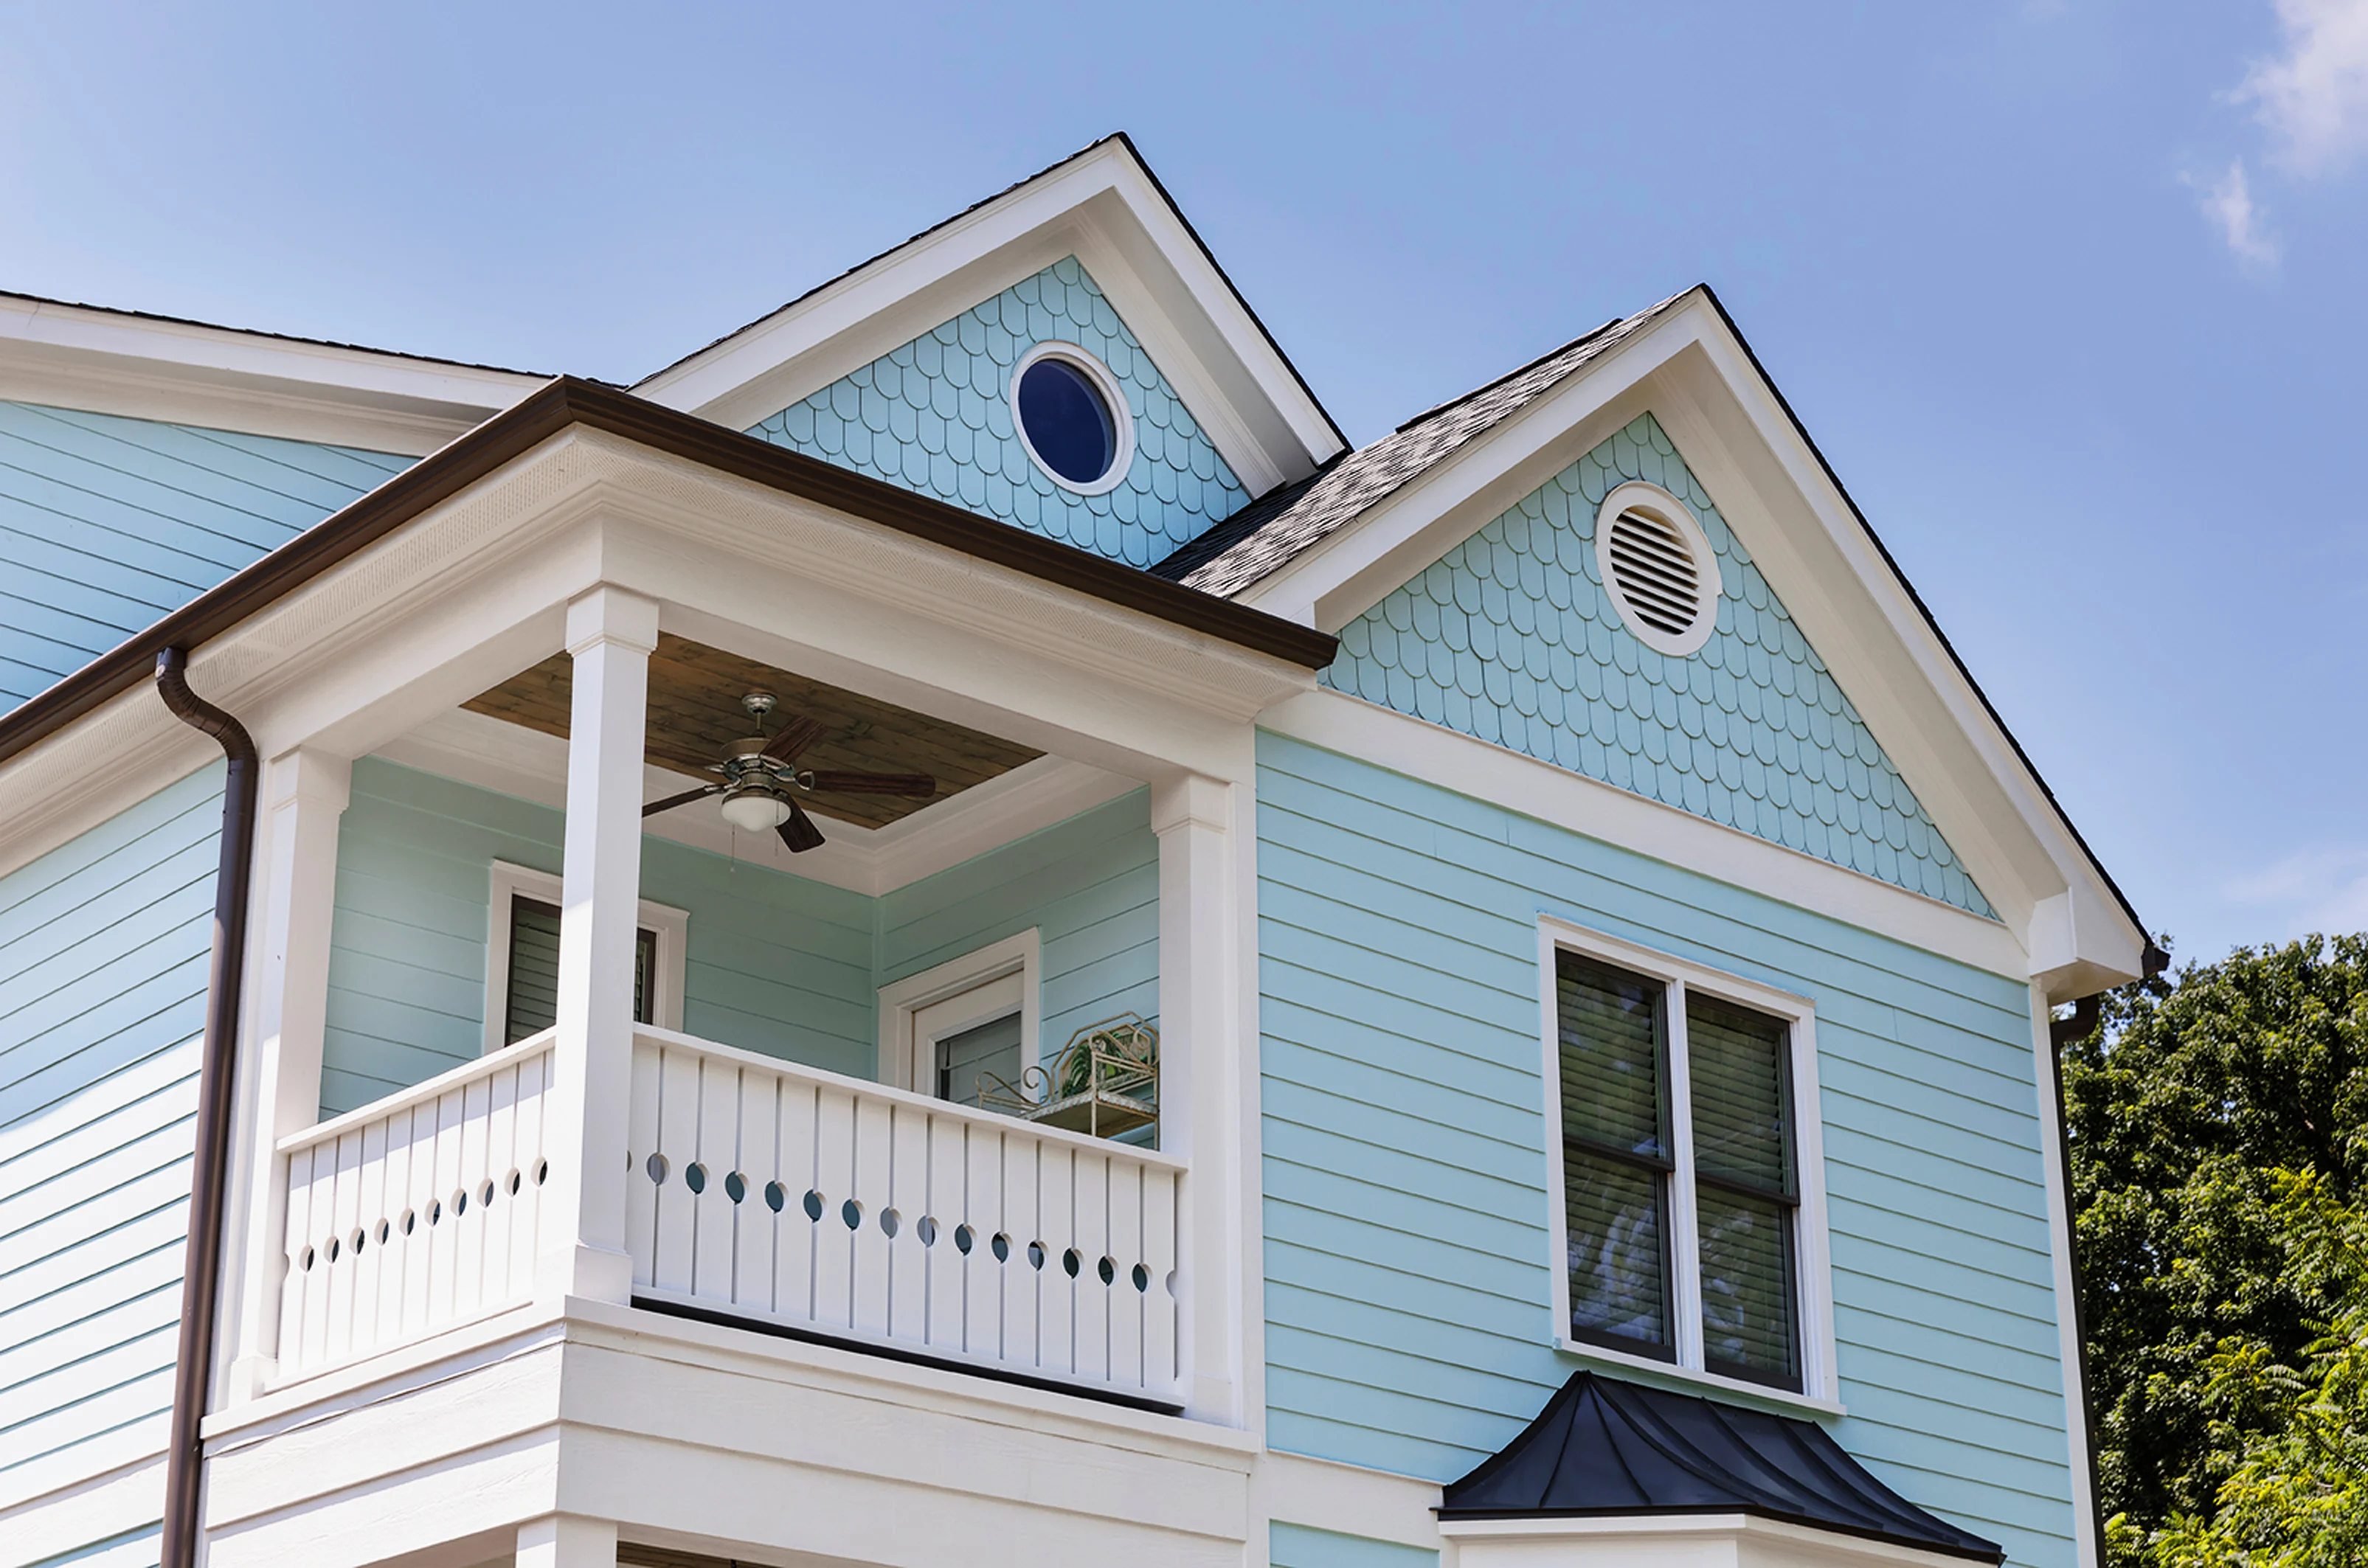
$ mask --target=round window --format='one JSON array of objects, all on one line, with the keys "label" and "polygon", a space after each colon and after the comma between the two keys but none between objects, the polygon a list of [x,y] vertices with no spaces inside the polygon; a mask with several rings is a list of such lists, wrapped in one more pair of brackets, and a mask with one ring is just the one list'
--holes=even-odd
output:
[{"label": "round window", "polygon": [[1030,458],[1063,487],[1083,494],[1098,494],[1115,487],[1123,479],[1133,453],[1132,427],[1126,406],[1114,378],[1099,361],[1074,345],[1049,343],[1037,346],[1021,359],[1014,374],[1012,400],[1017,426]]},{"label": "round window", "polygon": [[1600,574],[1628,631],[1646,646],[1666,655],[1683,657],[1700,650],[1714,629],[1722,584],[1717,559],[1693,514],[1681,501],[1659,486],[1636,481],[1620,486],[1605,498],[1598,515],[1596,548]]}]

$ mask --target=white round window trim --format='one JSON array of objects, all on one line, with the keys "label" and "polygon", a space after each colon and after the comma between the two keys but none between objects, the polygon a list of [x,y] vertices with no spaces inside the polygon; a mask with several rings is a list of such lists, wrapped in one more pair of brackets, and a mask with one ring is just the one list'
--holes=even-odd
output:
[{"label": "white round window trim", "polygon": [[1717,558],[1697,519],[1684,503],[1659,486],[1634,481],[1612,490],[1600,507],[1595,531],[1599,572],[1628,631],[1647,647],[1667,656],[1684,657],[1700,650],[1715,628],[1722,583]]},{"label": "white round window trim", "polygon": [[[1008,398],[1014,427],[1031,461],[1059,487],[1087,497],[1108,493],[1125,482],[1136,447],[1132,413],[1118,379],[1097,357],[1076,344],[1053,340],[1036,344],[1020,358],[1011,372]],[[1063,476],[1039,455],[1027,433],[1019,401],[1020,384],[1029,368],[1045,358],[1061,359],[1084,373],[1102,398],[1112,418],[1114,456],[1103,476],[1089,483],[1077,483]]]}]

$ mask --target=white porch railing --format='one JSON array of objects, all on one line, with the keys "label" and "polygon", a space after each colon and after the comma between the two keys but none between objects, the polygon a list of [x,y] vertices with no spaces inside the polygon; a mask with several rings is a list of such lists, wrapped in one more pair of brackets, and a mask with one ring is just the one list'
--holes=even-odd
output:
[{"label": "white porch railing", "polygon": [[278,1364],[280,1378],[292,1379],[524,1300],[532,1292],[545,1164],[543,1132],[551,1080],[553,1031],[546,1031],[398,1094],[290,1137],[279,1144],[287,1173],[286,1255]]},{"label": "white porch railing", "polygon": [[639,1297],[1169,1403],[1178,1400],[1176,1267],[1179,1161],[1159,1153],[1068,1133],[647,1028],[637,1032],[631,1097],[627,1237]]}]

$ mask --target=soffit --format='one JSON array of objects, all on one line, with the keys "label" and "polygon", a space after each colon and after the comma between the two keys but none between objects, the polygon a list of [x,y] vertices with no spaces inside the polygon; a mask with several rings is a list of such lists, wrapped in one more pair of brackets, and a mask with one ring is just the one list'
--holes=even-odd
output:
[{"label": "soffit", "polygon": [[[817,791],[814,809],[833,818],[872,828],[883,827],[1039,757],[1038,751],[663,631],[648,670],[646,761],[704,783],[714,779],[708,767],[755,728],[740,699],[748,691],[770,691],[779,700],[766,731],[777,733],[792,716],[806,716],[827,726],[825,734],[796,757],[801,769],[929,774],[938,780],[938,791],[927,799]],[[569,731],[573,661],[561,653],[465,702],[465,709],[564,739]]]}]

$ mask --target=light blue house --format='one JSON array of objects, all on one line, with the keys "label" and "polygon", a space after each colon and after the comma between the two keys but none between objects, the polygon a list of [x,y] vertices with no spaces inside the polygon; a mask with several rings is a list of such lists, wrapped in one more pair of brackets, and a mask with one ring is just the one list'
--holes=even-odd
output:
[{"label": "light blue house", "polygon": [[1353,450],[1124,139],[1105,141],[627,390],[0,295],[0,1565],[1162,1563],[1410,1568],[1578,1564],[2096,1562],[2049,1014],[2159,961],[2122,901],[1706,288],[1672,295]]}]

